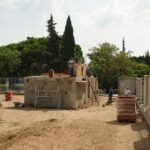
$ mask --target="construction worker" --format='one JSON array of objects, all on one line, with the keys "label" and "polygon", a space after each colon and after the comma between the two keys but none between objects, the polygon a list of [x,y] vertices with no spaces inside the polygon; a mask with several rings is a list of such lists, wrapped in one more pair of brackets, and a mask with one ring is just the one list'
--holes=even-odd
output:
[{"label": "construction worker", "polygon": [[68,62],[69,75],[72,76],[73,76],[74,72],[74,64],[75,62],[73,58],[70,58]]},{"label": "construction worker", "polygon": [[112,103],[113,90],[113,88],[111,86],[108,93],[108,102],[107,100],[106,105],[110,105],[108,104]]},{"label": "construction worker", "polygon": [[86,72],[88,77],[91,77],[92,75],[92,69],[89,65]]},{"label": "construction worker", "polygon": [[131,94],[131,90],[128,88],[124,88],[124,94],[122,95],[127,96],[129,96]]}]

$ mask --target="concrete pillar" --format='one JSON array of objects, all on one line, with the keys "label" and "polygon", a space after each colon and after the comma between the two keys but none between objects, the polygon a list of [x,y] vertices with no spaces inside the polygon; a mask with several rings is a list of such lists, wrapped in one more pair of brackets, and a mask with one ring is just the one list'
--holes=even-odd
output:
[{"label": "concrete pillar", "polygon": [[139,98],[142,103],[142,90],[143,92],[142,88],[143,88],[142,82],[142,78],[139,78]]},{"label": "concrete pillar", "polygon": [[148,89],[147,90],[148,94],[147,92],[148,98],[147,97],[148,102],[148,106],[150,109],[150,74],[148,77]]},{"label": "concrete pillar", "polygon": [[136,96],[138,99],[138,78],[136,78]]},{"label": "concrete pillar", "polygon": [[144,106],[148,106],[148,75],[145,75],[144,78]]},{"label": "concrete pillar", "polygon": [[139,86],[138,90],[140,103],[143,103],[143,82],[141,77],[139,80]]},{"label": "concrete pillar", "polygon": [[140,78],[136,78],[136,96],[138,101],[140,101],[140,81],[141,79]]},{"label": "concrete pillar", "polygon": [[138,98],[140,101],[140,84],[141,78],[138,78]]}]

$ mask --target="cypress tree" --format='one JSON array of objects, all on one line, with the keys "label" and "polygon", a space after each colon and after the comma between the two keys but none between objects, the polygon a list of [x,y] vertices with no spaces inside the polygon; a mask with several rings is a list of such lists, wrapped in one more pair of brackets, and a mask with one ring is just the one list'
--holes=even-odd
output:
[{"label": "cypress tree", "polygon": [[67,63],[70,58],[74,58],[75,45],[75,41],[73,33],[73,29],[71,21],[70,16],[68,16],[66,24],[65,29],[63,36],[64,48],[63,53],[64,51],[64,69],[67,69]]},{"label": "cypress tree", "polygon": [[150,55],[149,51],[146,51],[144,58],[144,60],[145,64],[150,65]]},{"label": "cypress tree", "polygon": [[58,24],[54,22],[52,14],[50,18],[47,22],[49,24],[47,25],[48,29],[47,31],[49,32],[48,39],[48,51],[51,52],[51,56],[52,56],[50,59],[50,64],[49,64],[51,68],[55,70],[55,71],[59,71],[60,61],[60,36],[59,38],[58,34],[55,29],[55,25]]},{"label": "cypress tree", "polygon": [[59,50],[59,38],[58,34],[55,30],[55,25],[58,24],[53,21],[53,17],[51,14],[50,20],[47,21],[48,25],[47,24],[48,30],[47,31],[49,32],[48,39],[49,39],[48,44],[48,50],[52,52],[53,54],[57,54]]}]

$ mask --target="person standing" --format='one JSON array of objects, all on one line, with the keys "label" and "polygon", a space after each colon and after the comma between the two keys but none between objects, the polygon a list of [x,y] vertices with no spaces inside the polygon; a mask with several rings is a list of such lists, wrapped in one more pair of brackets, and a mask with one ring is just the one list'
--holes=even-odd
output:
[{"label": "person standing", "polygon": [[108,93],[108,100],[106,104],[106,105],[110,105],[108,104],[112,103],[113,90],[113,88],[111,86]]},{"label": "person standing", "polygon": [[69,75],[72,76],[73,76],[74,72],[74,64],[75,62],[73,58],[70,58],[68,62]]},{"label": "person standing", "polygon": [[131,90],[128,88],[124,88],[124,96],[128,96],[131,95]]},{"label": "person standing", "polygon": [[92,69],[89,65],[86,71],[88,77],[91,77],[92,75]]}]

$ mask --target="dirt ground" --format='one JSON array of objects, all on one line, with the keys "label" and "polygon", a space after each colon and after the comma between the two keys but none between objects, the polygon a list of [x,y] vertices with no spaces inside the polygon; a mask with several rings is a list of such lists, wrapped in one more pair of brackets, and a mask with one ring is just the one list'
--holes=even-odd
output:
[{"label": "dirt ground", "polygon": [[[7,102],[3,101],[0,110],[0,150],[150,150],[150,139],[149,134],[146,123],[142,119],[140,114],[138,112],[138,118],[136,123],[118,123],[116,120],[116,110],[115,97],[113,102],[110,106],[102,107],[98,107],[96,103],[87,108],[76,110],[69,110],[47,109],[42,109],[20,108],[18,109],[14,108],[13,102]],[[18,101],[23,102],[23,96],[14,96],[12,101]],[[108,98],[104,96],[100,98],[101,104],[105,103]],[[0,95],[0,100],[4,100],[4,95]]]}]

